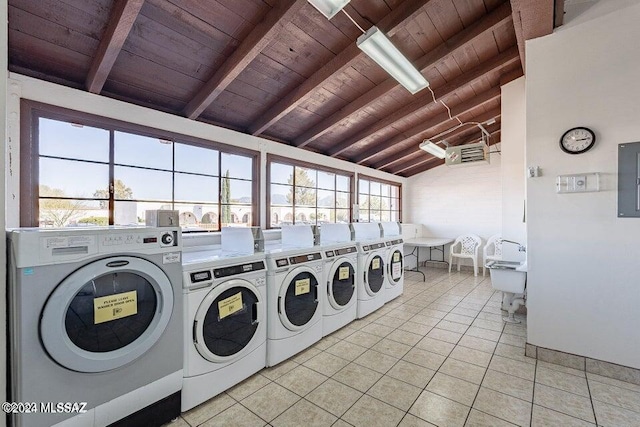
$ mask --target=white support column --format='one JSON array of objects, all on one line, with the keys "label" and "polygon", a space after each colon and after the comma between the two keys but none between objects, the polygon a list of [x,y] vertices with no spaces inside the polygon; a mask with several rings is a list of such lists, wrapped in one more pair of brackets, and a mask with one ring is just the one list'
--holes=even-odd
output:
[{"label": "white support column", "polygon": [[[0,163],[5,165],[6,171],[7,111],[7,90],[8,68],[8,1],[0,1],[0,120],[0,139],[2,142],[2,148],[0,151]],[[6,365],[6,359],[7,337],[5,333],[6,329],[6,312],[7,308],[6,293],[6,289],[2,289],[0,296],[0,350],[0,394],[0,402],[5,402],[7,399],[6,393],[7,375],[5,367]],[[2,224],[3,229],[6,228],[6,201],[5,176],[3,172],[0,176],[0,224]],[[0,240],[0,277],[6,278],[6,240],[3,236]],[[6,426],[6,419],[3,413],[0,417],[0,426]]]}]

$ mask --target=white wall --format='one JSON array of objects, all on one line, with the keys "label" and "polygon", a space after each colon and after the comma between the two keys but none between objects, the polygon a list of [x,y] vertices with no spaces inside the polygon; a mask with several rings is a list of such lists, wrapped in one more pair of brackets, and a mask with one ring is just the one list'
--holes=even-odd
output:
[{"label": "white wall", "polygon": [[[9,86],[10,96],[8,102],[9,113],[19,122],[19,104],[20,98],[32,100],[155,128],[236,146],[247,148],[261,152],[260,224],[263,228],[267,225],[266,212],[266,154],[270,153],[319,164],[330,167],[367,175],[404,184],[406,179],[362,166],[253,136],[142,107],[21,75],[10,72]],[[19,226],[19,165],[14,164],[13,173],[7,175],[8,192],[7,203],[7,222],[10,227]],[[14,160],[19,158],[19,125],[9,127],[9,134],[14,142],[10,146]]]},{"label": "white wall", "polygon": [[[527,42],[526,99],[527,129],[527,165],[541,165],[543,176],[527,181],[527,227],[529,251],[528,296],[528,341],[533,344],[633,367],[640,368],[640,267],[640,219],[617,219],[617,144],[640,140],[639,100],[640,52],[640,5],[637,1],[609,0],[597,2],[565,27],[560,27],[554,34]],[[555,175],[599,171],[603,176],[603,191],[583,194],[555,194]],[[581,155],[567,155],[560,150],[558,140],[565,130],[576,126],[586,126],[595,130],[597,141],[593,150]]]},{"label": "white wall", "polygon": [[[514,241],[526,245],[526,225],[523,221],[526,195],[525,190],[525,150],[526,128],[525,89],[525,78],[521,77],[501,87],[501,142],[502,214],[501,234],[503,239]],[[509,260],[521,260],[525,259],[525,253],[519,252],[516,245],[505,243],[503,247],[503,258]]]},{"label": "white wall", "polygon": [[[0,149],[0,164],[5,164],[6,135],[7,137],[6,126],[7,111],[5,102],[7,95],[6,85],[7,79],[8,39],[7,35],[8,3],[5,1],[0,2],[0,141],[2,141],[2,146]],[[6,402],[6,387],[7,379],[5,366],[6,366],[6,351],[7,346],[5,333],[6,327],[6,291],[3,289],[0,295],[0,402]],[[0,276],[3,280],[0,283],[5,283],[4,279],[6,276],[6,240],[3,236],[0,240]],[[0,177],[0,224],[5,224],[5,182],[4,173]],[[4,426],[6,422],[5,415],[0,415],[0,426]]]},{"label": "white wall", "polygon": [[[454,237],[469,233],[477,234],[485,240],[492,235],[500,232],[502,220],[501,154],[491,153],[491,163],[464,167],[449,167],[442,165],[409,178],[407,183],[406,198],[405,222],[423,224],[422,235],[433,237]],[[470,264],[470,260],[463,260],[463,264]],[[498,146],[491,146],[493,152]]]}]

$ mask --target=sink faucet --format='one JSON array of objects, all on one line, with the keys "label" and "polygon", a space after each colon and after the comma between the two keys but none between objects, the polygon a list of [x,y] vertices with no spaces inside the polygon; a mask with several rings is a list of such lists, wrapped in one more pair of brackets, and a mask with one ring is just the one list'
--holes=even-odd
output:
[{"label": "sink faucet", "polygon": [[504,239],[500,240],[504,243],[504,242],[511,243],[517,245],[518,245],[518,251],[521,252],[526,252],[526,246],[523,245],[518,242],[513,241]]}]

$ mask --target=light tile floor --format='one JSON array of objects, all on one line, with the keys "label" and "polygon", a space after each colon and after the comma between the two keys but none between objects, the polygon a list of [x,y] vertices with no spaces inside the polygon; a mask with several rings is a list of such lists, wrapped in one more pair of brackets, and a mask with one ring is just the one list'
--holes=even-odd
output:
[{"label": "light tile floor", "polygon": [[426,281],[415,273],[406,273],[404,294],[369,316],[354,322],[280,365],[264,370],[224,393],[184,414],[169,426],[319,426],[488,426],[605,426],[609,427],[640,426],[640,386],[524,357],[526,318],[521,325],[504,324],[501,319],[500,295],[491,288],[489,279],[463,272],[449,274],[443,269],[425,269]]}]

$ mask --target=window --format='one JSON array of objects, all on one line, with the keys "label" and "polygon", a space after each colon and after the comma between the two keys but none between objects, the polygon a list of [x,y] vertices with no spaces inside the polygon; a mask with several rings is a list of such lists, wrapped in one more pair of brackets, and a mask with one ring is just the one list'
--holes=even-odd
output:
[{"label": "window", "polygon": [[316,165],[312,165],[281,157],[269,156],[268,161],[268,192],[270,227],[279,227],[283,224],[306,224],[339,223],[349,223],[351,216],[351,198],[353,175],[347,172],[325,168],[320,168]]},{"label": "window", "polygon": [[249,226],[257,222],[258,186],[255,182],[258,153],[155,130],[25,101],[32,108],[23,108],[30,115],[31,137],[23,142],[23,149],[32,162],[25,167],[22,174],[23,188],[27,189],[21,208],[21,222],[23,226],[58,227],[102,225],[144,225],[146,209],[174,209],[179,211],[180,225],[187,231],[214,231],[228,225]]},{"label": "window", "polygon": [[360,175],[358,182],[359,222],[385,221],[401,221],[401,185],[394,183],[375,179]]}]

